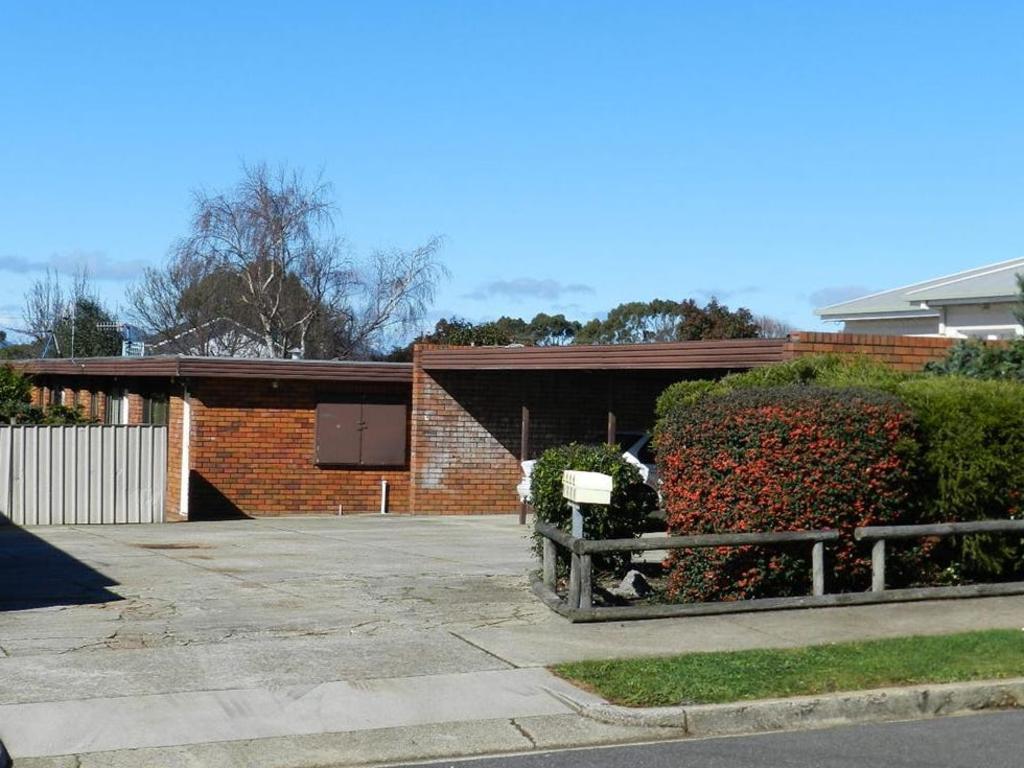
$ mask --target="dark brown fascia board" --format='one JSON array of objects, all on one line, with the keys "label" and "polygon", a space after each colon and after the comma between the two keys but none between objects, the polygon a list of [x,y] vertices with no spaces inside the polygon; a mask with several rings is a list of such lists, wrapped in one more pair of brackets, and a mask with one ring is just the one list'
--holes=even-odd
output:
[{"label": "dark brown fascia board", "polygon": [[274,360],[266,359],[216,358],[179,356],[154,356],[139,358],[124,358],[118,357],[70,359],[39,359],[10,361],[14,367],[27,373],[38,375],[69,375],[111,377],[213,378],[325,381],[367,381],[412,383],[412,365],[407,363],[379,363],[355,361]]},{"label": "dark brown fascia board", "polygon": [[726,340],[627,345],[544,347],[425,347],[419,349],[419,362],[426,370],[618,370],[745,369],[780,362],[784,359],[786,339],[772,340]]}]

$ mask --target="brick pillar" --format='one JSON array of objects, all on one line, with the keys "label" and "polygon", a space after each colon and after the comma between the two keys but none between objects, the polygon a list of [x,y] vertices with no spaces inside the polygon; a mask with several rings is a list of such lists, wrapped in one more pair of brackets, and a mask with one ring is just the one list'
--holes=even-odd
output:
[{"label": "brick pillar", "polygon": [[165,502],[165,520],[173,521],[182,519],[180,507],[183,451],[183,416],[184,406],[183,399],[180,395],[170,394],[168,398],[167,455],[167,476]]},{"label": "brick pillar", "polygon": [[141,395],[137,393],[127,393],[128,403],[128,424],[141,424],[143,416],[143,399]]},{"label": "brick pillar", "polygon": [[81,415],[87,418],[90,416],[91,394],[89,390],[85,389],[80,389],[77,394],[78,409]]},{"label": "brick pillar", "polygon": [[423,404],[422,382],[424,374],[422,369],[420,356],[421,344],[413,344],[413,364],[410,421],[410,453],[409,476],[409,512],[415,514],[420,512],[417,496],[418,486],[418,467],[419,461],[426,447],[423,443],[420,421]]}]

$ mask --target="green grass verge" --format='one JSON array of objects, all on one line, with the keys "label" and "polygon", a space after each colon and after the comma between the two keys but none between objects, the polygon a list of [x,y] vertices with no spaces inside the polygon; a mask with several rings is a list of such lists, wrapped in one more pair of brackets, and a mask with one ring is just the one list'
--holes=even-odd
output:
[{"label": "green grass verge", "polygon": [[994,630],[937,636],[920,636],[794,648],[687,654],[678,656],[570,663],[552,668],[555,673],[618,704],[641,707],[723,702],[795,696],[913,684],[951,682],[1024,676],[1024,630]]}]

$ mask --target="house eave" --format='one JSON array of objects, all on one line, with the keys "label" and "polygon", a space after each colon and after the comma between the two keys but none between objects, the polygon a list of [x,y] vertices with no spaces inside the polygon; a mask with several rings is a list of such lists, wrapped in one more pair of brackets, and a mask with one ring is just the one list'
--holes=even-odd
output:
[{"label": "house eave", "polygon": [[135,358],[116,357],[67,359],[35,359],[11,361],[11,366],[31,375],[65,375],[107,377],[261,379],[268,380],[342,381],[377,381],[403,383],[412,383],[412,365],[407,363],[386,363],[355,361],[302,360],[167,356]]},{"label": "house eave", "polygon": [[915,309],[906,311],[879,312],[863,313],[845,313],[833,315],[825,314],[818,314],[823,321],[832,322],[864,321],[871,320],[893,320],[938,318],[942,315],[937,311],[930,309]]},{"label": "house eave", "polygon": [[991,304],[1018,303],[1020,297],[1013,295],[996,295],[998,296],[952,298],[930,299],[926,302],[930,306],[976,305]]}]

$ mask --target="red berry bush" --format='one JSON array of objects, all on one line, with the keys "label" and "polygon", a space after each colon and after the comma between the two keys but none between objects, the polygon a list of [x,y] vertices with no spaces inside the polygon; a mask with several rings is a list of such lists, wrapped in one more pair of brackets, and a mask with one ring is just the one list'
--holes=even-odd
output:
[{"label": "red berry bush", "polygon": [[[779,388],[738,390],[674,407],[661,421],[657,445],[663,496],[671,535],[713,533],[829,529],[839,530],[841,539],[829,550],[830,592],[864,588],[869,579],[870,561],[864,548],[852,539],[855,526],[907,522],[911,517],[914,420],[909,409],[893,396],[873,390],[788,386]],[[680,550],[670,555],[669,597],[683,601],[713,601],[807,594],[810,587],[810,546],[801,544],[788,549],[757,547]]]}]

